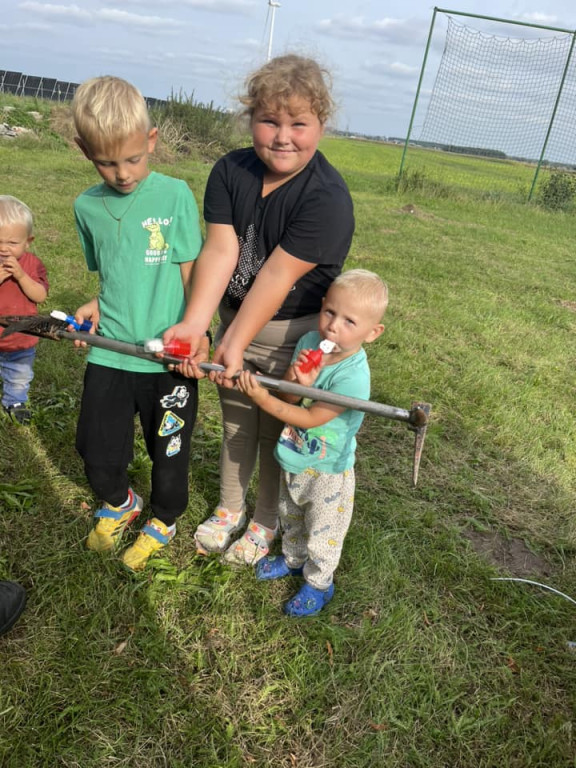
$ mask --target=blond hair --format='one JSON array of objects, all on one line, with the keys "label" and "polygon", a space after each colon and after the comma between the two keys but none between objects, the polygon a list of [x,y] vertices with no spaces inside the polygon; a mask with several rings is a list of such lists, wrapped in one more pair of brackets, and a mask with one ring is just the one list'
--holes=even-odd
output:
[{"label": "blond hair", "polygon": [[33,233],[33,215],[29,207],[24,203],[18,199],[10,195],[0,195],[0,226],[19,224],[23,225],[27,231],[27,236],[31,237]]},{"label": "blond hair", "polygon": [[332,80],[329,72],[312,59],[293,54],[288,54],[273,59],[249,75],[245,84],[246,90],[239,100],[245,106],[244,115],[251,117],[257,108],[286,109],[292,97],[300,97],[310,103],[310,109],[324,125],[334,112],[335,104],[331,95]]},{"label": "blond hair", "polygon": [[335,278],[331,286],[353,290],[355,294],[371,313],[372,311],[375,317],[380,320],[384,314],[388,305],[388,285],[375,273],[365,269],[358,268],[343,272]]},{"label": "blond hair", "polygon": [[76,130],[80,139],[91,148],[106,149],[114,147],[136,133],[147,133],[152,129],[152,125],[144,97],[136,87],[121,78],[110,76],[101,76],[84,81],[77,89],[72,102],[72,114]]}]

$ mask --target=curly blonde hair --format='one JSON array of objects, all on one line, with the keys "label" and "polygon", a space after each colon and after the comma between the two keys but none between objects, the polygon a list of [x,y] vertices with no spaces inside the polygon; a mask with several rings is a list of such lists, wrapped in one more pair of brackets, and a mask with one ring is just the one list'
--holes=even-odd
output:
[{"label": "curly blonde hair", "polygon": [[319,65],[315,60],[294,54],[290,54],[274,58],[248,76],[245,85],[246,89],[244,94],[240,96],[240,101],[244,106],[243,114],[251,118],[257,108],[286,109],[292,97],[300,97],[310,103],[310,109],[324,125],[335,111],[335,103],[331,95],[332,79],[330,73]]},{"label": "curly blonde hair", "polygon": [[121,78],[110,76],[101,76],[84,81],[77,89],[72,102],[72,114],[76,130],[80,139],[91,148],[107,148],[115,146],[136,133],[147,133],[152,129],[152,125],[144,97],[136,87]]}]

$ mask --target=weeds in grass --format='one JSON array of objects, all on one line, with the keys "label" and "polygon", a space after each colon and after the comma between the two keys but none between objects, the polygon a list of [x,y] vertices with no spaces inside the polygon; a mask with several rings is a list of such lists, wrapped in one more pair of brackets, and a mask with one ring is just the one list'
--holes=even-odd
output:
[{"label": "weeds in grass", "polygon": [[31,507],[34,502],[38,489],[32,480],[20,480],[14,483],[0,483],[0,503],[6,511],[15,512],[22,512]]},{"label": "weeds in grass", "polygon": [[570,173],[558,171],[552,171],[539,187],[538,202],[544,207],[551,210],[572,210],[574,202],[574,196],[576,192],[576,177]]},{"label": "weeds in grass", "polygon": [[151,111],[151,115],[158,127],[163,142],[176,154],[192,154],[208,159],[215,160],[229,150],[240,146],[242,136],[233,115],[209,104],[204,104],[195,100],[193,95],[188,95],[182,92],[173,93],[164,105],[154,107]]}]

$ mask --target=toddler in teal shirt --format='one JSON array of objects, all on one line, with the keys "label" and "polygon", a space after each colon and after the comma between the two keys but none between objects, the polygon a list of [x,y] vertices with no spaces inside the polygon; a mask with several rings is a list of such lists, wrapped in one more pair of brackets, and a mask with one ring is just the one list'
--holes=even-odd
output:
[{"label": "toddler in teal shirt", "polygon": [[[263,388],[249,371],[243,371],[238,380],[238,388],[268,413],[286,423],[277,444],[275,455],[282,469],[279,503],[279,514],[282,531],[282,556],[266,556],[256,564],[257,579],[268,580],[291,575],[303,575],[305,583],[295,596],[284,605],[284,612],[292,616],[307,616],[316,614],[332,599],[334,592],[333,575],[338,565],[344,540],[352,518],[355,483],[354,468],[357,433],[363,421],[364,413],[317,401],[298,401],[294,396],[274,394]],[[374,341],[384,330],[381,320],[388,302],[387,285],[374,273],[359,268],[342,273],[332,283],[322,304],[318,331],[305,334],[297,344],[291,365],[284,378],[301,384],[361,399],[370,399],[370,373],[366,353],[361,345]],[[316,349],[323,340],[331,341],[335,346],[310,372],[304,373],[302,367],[311,349]]]}]

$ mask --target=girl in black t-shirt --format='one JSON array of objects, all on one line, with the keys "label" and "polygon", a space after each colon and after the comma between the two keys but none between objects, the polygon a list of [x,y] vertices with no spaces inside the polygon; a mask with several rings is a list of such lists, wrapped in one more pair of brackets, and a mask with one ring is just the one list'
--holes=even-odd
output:
[{"label": "girl in black t-shirt", "polygon": [[[254,564],[267,553],[277,531],[277,509],[279,470],[272,453],[283,424],[260,410],[234,387],[234,373],[243,368],[280,378],[288,366],[298,338],[316,326],[322,299],[335,276],[340,273],[349,249],[354,229],[353,203],[344,180],[317,149],[334,105],[330,92],[328,74],[313,60],[290,54],[272,60],[248,77],[246,93],[241,99],[250,122],[254,146],[229,153],[215,164],[207,184],[204,208],[207,231],[206,242],[195,266],[189,302],[182,322],[165,332],[164,342],[177,338],[191,342],[194,354],[218,307],[220,319],[213,362],[224,366],[224,372],[209,375],[219,386],[223,420],[223,440],[220,461],[221,486],[219,503],[213,515],[198,527],[195,537],[199,552],[225,552],[226,562]],[[246,495],[257,460],[259,464],[259,486],[254,515],[241,539],[231,541],[246,524]],[[203,375],[190,358],[178,368],[185,374],[199,378]]]}]

